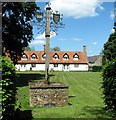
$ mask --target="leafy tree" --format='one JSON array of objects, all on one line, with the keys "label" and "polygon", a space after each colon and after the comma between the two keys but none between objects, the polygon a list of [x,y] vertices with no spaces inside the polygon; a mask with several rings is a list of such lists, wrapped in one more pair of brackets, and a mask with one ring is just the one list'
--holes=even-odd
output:
[{"label": "leafy tree", "polygon": [[106,62],[106,57],[104,56],[102,56],[102,65],[104,65],[108,62]]},{"label": "leafy tree", "polygon": [[106,106],[105,108],[108,114],[113,117],[116,117],[116,59],[113,59],[113,60],[106,64],[104,68],[103,69],[103,74],[102,72],[103,80],[102,85],[104,97],[104,102]]},{"label": "leafy tree", "polygon": [[16,69],[15,71],[16,67],[10,62],[12,61],[9,61],[9,59],[5,57],[2,57],[2,114],[4,119],[9,119],[7,118],[11,119],[8,117],[13,117],[13,116],[15,112],[14,113],[15,109],[14,111],[15,103],[15,99],[16,101],[15,97],[17,89],[16,86],[16,76],[17,78]]},{"label": "leafy tree", "polygon": [[36,48],[32,47],[27,46],[26,48],[25,46],[23,50],[26,51],[35,51],[35,49]]},{"label": "leafy tree", "polygon": [[53,48],[51,48],[51,51],[60,51],[60,48],[57,46]]},{"label": "leafy tree", "polygon": [[102,87],[103,91],[104,98],[104,102],[106,106],[107,107],[105,107],[108,114],[113,117],[116,117],[116,101],[115,103],[116,99],[116,22],[114,25],[115,32],[111,34],[108,40],[104,45],[104,49],[103,51],[104,55],[104,59],[105,57],[107,61],[107,64],[104,66],[102,75],[103,77]]},{"label": "leafy tree", "polygon": [[104,57],[109,61],[110,61],[115,58],[116,58],[116,22],[114,25],[115,32],[111,34],[108,40],[104,45],[104,51],[103,49]]},{"label": "leafy tree", "polygon": [[100,54],[102,58],[102,65],[105,65],[107,63],[106,58],[104,55],[103,50],[100,52]]},{"label": "leafy tree", "polygon": [[5,47],[5,50],[9,51],[11,59],[13,60],[14,64],[15,64],[20,57],[23,51],[23,48],[27,46],[28,46],[28,42],[30,42],[33,38],[32,27],[29,21],[36,15],[36,12],[39,8],[34,1],[33,3],[30,2],[3,2],[2,5],[2,37],[2,44],[4,49]]}]

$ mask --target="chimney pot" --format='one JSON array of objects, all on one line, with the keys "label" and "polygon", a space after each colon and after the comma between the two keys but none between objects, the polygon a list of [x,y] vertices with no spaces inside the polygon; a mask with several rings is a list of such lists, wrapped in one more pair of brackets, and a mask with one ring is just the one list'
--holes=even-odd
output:
[{"label": "chimney pot", "polygon": [[83,48],[84,49],[84,53],[86,53],[86,45],[84,45]]}]

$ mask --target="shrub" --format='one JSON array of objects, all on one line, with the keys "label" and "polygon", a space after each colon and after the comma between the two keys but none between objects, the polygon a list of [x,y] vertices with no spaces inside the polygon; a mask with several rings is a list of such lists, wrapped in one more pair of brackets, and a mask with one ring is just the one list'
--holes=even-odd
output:
[{"label": "shrub", "polygon": [[6,57],[2,57],[2,105],[3,119],[5,116],[5,118],[13,116],[14,114],[15,99],[16,91],[16,89],[17,91],[15,82],[16,80],[16,75],[17,77],[15,67],[11,62],[12,61],[9,61]]},{"label": "shrub", "polygon": [[106,107],[105,107],[108,114],[113,117],[116,117],[116,59],[113,60],[105,65],[103,69],[103,74],[102,72],[103,79],[102,86],[104,98],[104,100]]},{"label": "shrub", "polygon": [[30,71],[32,71],[32,67],[30,67]]},{"label": "shrub", "polygon": [[52,73],[54,72],[53,68],[49,71]]},{"label": "shrub", "polygon": [[103,66],[93,66],[92,69],[93,72],[100,72],[102,70]]}]

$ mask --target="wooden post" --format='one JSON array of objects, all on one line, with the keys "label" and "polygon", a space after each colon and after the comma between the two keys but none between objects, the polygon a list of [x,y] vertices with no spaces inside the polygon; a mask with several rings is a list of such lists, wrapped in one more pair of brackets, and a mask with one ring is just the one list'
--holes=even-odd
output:
[{"label": "wooden post", "polygon": [[46,29],[45,33],[46,41],[46,47],[45,51],[46,55],[45,62],[45,83],[50,84],[49,77],[49,63],[50,49],[50,13],[51,7],[49,6],[47,7],[46,8]]}]

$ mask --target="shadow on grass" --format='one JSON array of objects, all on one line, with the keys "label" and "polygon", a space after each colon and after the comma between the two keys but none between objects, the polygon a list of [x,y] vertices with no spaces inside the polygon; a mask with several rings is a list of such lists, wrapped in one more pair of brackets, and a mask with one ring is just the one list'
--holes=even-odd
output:
[{"label": "shadow on grass", "polygon": [[10,115],[12,114],[4,114],[3,118],[1,119],[4,120],[32,120],[33,119],[32,115],[32,111],[30,110],[19,111],[21,110],[19,109],[17,109],[14,114]]},{"label": "shadow on grass", "polygon": [[[101,107],[97,106],[86,106],[82,109],[87,113],[89,113],[97,118],[108,118],[108,114],[107,116],[105,109]],[[83,113],[79,115],[85,114]]]},{"label": "shadow on grass", "polygon": [[[68,96],[68,100],[69,99],[77,96]],[[72,104],[73,103],[69,103],[68,101],[68,105],[71,106]]]},{"label": "shadow on grass", "polygon": [[68,98],[72,98],[77,96],[68,96]]},{"label": "shadow on grass", "polygon": [[32,120],[33,119],[32,115],[32,111],[30,110],[25,110],[23,111],[17,110],[15,115],[15,119],[18,120],[23,120],[21,119],[26,120]]},{"label": "shadow on grass", "polygon": [[[30,82],[41,81],[45,79],[45,74],[35,73],[20,73],[19,75],[18,73],[18,78],[16,82],[17,86],[17,87],[28,86],[28,82]],[[49,76],[53,76],[55,75],[51,75]]]}]

